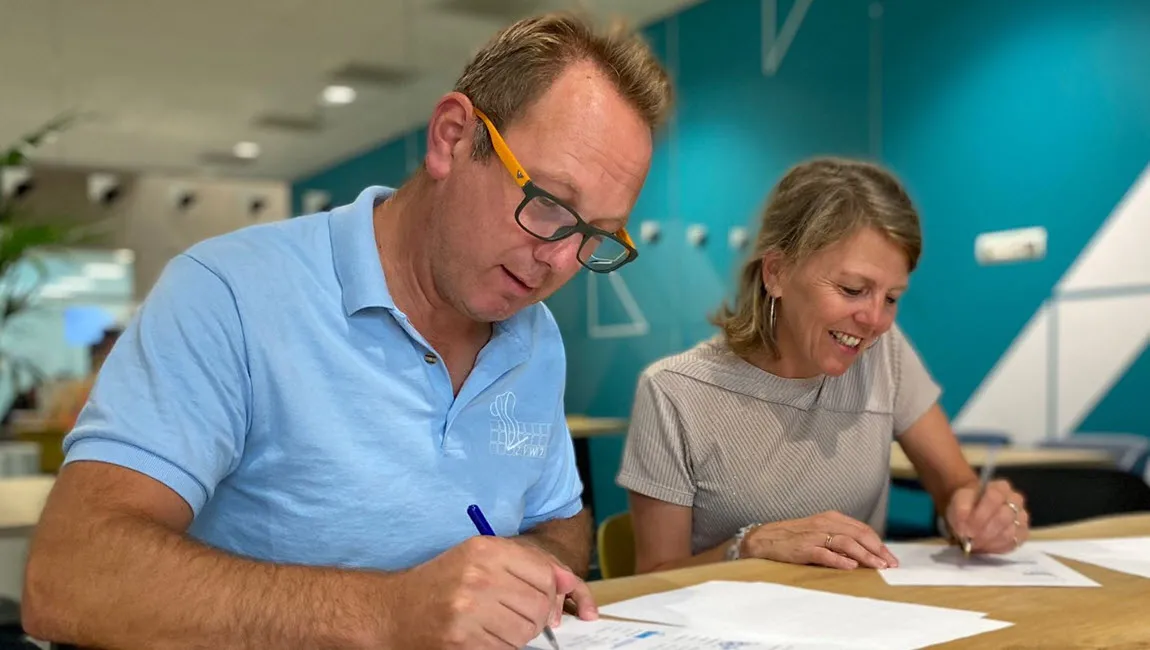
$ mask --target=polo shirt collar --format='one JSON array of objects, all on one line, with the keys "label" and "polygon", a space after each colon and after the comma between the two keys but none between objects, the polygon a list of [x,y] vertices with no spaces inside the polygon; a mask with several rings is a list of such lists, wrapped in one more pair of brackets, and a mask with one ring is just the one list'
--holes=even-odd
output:
[{"label": "polo shirt collar", "polygon": [[[342,287],[342,300],[346,315],[351,316],[364,309],[378,307],[402,315],[389,292],[376,245],[374,227],[374,207],[394,194],[394,189],[381,186],[372,186],[363,190],[353,203],[333,209],[330,218],[330,234],[333,260],[338,280]],[[525,330],[530,330],[531,322],[525,309],[494,325],[494,338],[505,339],[516,347],[515,364],[523,361],[530,352],[529,335]]]},{"label": "polo shirt collar", "polygon": [[363,309],[377,307],[392,310],[396,307],[388,289],[376,246],[373,218],[375,206],[391,196],[396,190],[380,186],[372,186],[363,190],[353,203],[335,208],[330,216],[330,226],[332,254],[336,273],[342,288],[342,299],[346,314],[350,316]]}]

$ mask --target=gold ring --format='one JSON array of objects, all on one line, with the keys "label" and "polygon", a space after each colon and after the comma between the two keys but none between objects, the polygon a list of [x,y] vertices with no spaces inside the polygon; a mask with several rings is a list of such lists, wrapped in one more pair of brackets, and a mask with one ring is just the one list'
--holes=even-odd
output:
[{"label": "gold ring", "polygon": [[1013,510],[1016,516],[1020,513],[1019,507],[1015,504],[1006,500],[1005,505]]},{"label": "gold ring", "polygon": [[830,544],[832,539],[834,535],[832,534],[828,534],[824,543],[824,546],[829,549],[830,549]]}]

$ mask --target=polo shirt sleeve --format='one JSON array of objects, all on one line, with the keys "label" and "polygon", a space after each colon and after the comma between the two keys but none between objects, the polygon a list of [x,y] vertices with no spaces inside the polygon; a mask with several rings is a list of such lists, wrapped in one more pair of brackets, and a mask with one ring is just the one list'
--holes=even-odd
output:
[{"label": "polo shirt sleeve", "polygon": [[581,511],[583,486],[578,473],[573,444],[563,409],[559,408],[559,415],[547,452],[546,465],[540,478],[527,493],[523,520],[520,533],[546,521],[573,517]]},{"label": "polo shirt sleeve", "polygon": [[249,418],[251,389],[243,331],[236,302],[228,285],[215,272],[185,253],[172,259],[103,364],[90,397],[71,433],[64,439],[65,462],[98,461],[126,467],[153,478],[179,494],[198,515],[220,481],[235,469],[242,455]]}]

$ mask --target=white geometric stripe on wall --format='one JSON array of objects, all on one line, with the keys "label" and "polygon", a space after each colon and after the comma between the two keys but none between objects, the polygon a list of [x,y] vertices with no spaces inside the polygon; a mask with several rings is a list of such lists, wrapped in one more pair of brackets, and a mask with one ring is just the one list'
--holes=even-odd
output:
[{"label": "white geometric stripe on wall", "polygon": [[629,290],[621,275],[614,272],[605,274],[610,287],[627,315],[628,321],[623,323],[603,324],[600,320],[600,300],[598,292],[599,276],[604,274],[587,272],[588,336],[593,339],[620,338],[645,336],[649,331],[649,324],[637,302]]},{"label": "white geometric stripe on wall", "polygon": [[1058,300],[1055,330],[1058,347],[1056,359],[1057,393],[1055,437],[1061,438],[1073,433],[1076,429],[1126,372],[1150,341],[1150,293],[1141,295],[1124,295],[1100,297],[1067,298]]},{"label": "white geometric stripe on wall", "polygon": [[994,429],[1008,434],[1018,444],[1036,443],[1047,438],[1063,438],[1073,433],[1082,421],[1116,384],[1150,342],[1150,256],[1145,249],[1150,239],[1150,168],[1149,164],[1055,287],[1051,300],[1044,302],[954,419],[955,430]]},{"label": "white geometric stripe on wall", "polygon": [[1063,277],[1057,288],[1059,293],[1096,289],[1113,289],[1123,287],[1150,287],[1150,252],[1146,249],[1150,241],[1150,167],[1149,165],[1116,208],[1112,216],[1099,230]]},{"label": "white geometric stripe on wall", "polygon": [[1023,334],[1016,339],[955,418],[953,427],[957,430],[986,429],[999,430],[1009,434],[1015,442],[1034,442],[1046,438],[1049,395],[1049,341],[1052,312],[1048,304],[1044,303],[1023,329]]}]

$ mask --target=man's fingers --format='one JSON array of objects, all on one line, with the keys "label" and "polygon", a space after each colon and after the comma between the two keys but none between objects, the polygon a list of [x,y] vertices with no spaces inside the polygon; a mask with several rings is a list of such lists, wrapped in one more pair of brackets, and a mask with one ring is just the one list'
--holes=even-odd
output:
[{"label": "man's fingers", "polygon": [[542,553],[534,549],[528,549],[510,541],[508,551],[503,557],[503,566],[508,572],[534,588],[549,598],[560,592],[556,587],[557,573],[553,566]]},{"label": "man's fingers", "polygon": [[505,621],[494,620],[484,625],[485,638],[481,641],[481,648],[495,650],[517,650],[531,641],[536,635],[521,642],[517,640],[523,635],[507,628],[509,628]]},{"label": "man's fingers", "polygon": [[559,595],[568,597],[575,603],[577,616],[583,620],[595,620],[598,616],[598,608],[587,584],[577,576],[562,567],[555,566],[556,584]]},{"label": "man's fingers", "polygon": [[549,619],[549,625],[554,628],[559,626],[562,621],[565,598],[564,594],[555,594]]},{"label": "man's fingers", "polygon": [[510,612],[516,614],[529,624],[541,628],[551,620],[553,606],[552,598],[543,594],[536,588],[514,577],[506,577],[493,585],[492,596],[497,599],[500,604]]}]

